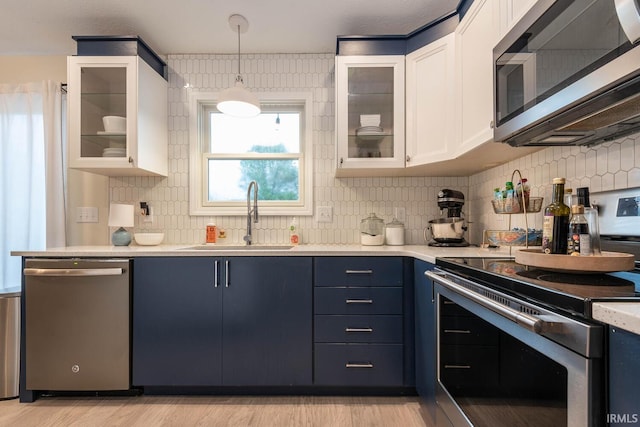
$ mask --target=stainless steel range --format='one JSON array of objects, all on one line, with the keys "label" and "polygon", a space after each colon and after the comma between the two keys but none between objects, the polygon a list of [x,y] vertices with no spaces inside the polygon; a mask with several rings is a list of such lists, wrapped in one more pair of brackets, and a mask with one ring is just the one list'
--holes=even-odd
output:
[{"label": "stainless steel range", "polygon": [[519,265],[511,258],[438,258],[435,271],[424,273],[433,280],[437,315],[438,366],[436,401],[452,425],[499,426],[525,425],[538,426],[606,426],[606,327],[592,319],[592,303],[601,301],[640,302],[640,272],[638,265],[640,222],[640,188],[591,195],[591,203],[599,207],[603,251],[615,250],[636,253],[636,267],[634,271],[603,274],[572,274]]}]

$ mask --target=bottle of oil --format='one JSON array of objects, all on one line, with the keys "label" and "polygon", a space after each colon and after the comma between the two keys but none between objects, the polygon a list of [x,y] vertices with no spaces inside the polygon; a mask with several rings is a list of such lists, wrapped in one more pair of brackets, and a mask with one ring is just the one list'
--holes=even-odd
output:
[{"label": "bottle of oil", "polygon": [[576,256],[587,256],[591,255],[591,242],[588,223],[584,213],[584,206],[579,204],[571,206],[572,217],[571,215],[568,243],[568,254]]},{"label": "bottle of oil", "polygon": [[543,235],[542,248],[544,253],[551,254],[567,254],[567,249],[569,226],[570,208],[563,202],[565,178],[553,178],[552,201],[545,209],[543,223]]}]

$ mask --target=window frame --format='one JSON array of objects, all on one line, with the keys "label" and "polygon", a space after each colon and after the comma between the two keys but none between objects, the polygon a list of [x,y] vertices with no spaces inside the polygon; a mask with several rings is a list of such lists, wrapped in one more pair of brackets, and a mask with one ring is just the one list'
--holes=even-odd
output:
[{"label": "window frame", "polygon": [[[225,216],[246,215],[246,202],[218,202],[212,203],[207,200],[207,192],[208,188],[207,163],[209,159],[239,158],[234,155],[217,154],[213,157],[203,149],[208,143],[208,113],[216,106],[218,93],[204,92],[191,92],[189,104],[189,129],[190,135],[189,166],[189,208],[191,216]],[[313,168],[312,145],[312,94],[307,92],[257,93],[261,103],[269,106],[293,104],[302,104],[304,109],[301,113],[301,138],[299,155],[289,156],[285,153],[280,154],[262,153],[248,153],[243,159],[255,158],[259,159],[295,157],[299,162],[299,171],[300,183],[299,190],[300,200],[295,202],[287,201],[259,201],[260,215],[275,216],[289,215],[302,216],[313,214]]]}]

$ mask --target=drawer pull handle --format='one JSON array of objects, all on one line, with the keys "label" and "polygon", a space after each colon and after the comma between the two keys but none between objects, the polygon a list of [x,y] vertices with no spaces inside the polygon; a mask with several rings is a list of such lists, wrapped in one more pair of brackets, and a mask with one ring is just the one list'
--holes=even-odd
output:
[{"label": "drawer pull handle", "polygon": [[471,369],[471,366],[469,365],[446,365],[446,364],[444,365],[445,369]]},{"label": "drawer pull handle", "polygon": [[346,304],[373,304],[373,300],[371,299],[346,299]]},{"label": "drawer pull handle", "polygon": [[346,275],[347,274],[372,274],[373,272],[373,270],[350,270],[349,269],[345,270]]},{"label": "drawer pull handle", "polygon": [[345,364],[346,368],[372,368],[375,366],[371,363],[355,363],[349,362]]},{"label": "drawer pull handle", "polygon": [[345,327],[345,332],[349,333],[351,332],[358,333],[363,332],[369,333],[373,332],[373,329],[371,328],[351,328],[347,327],[346,329]]},{"label": "drawer pull handle", "polygon": [[470,330],[466,330],[450,329],[444,329],[444,333],[463,334],[470,334],[471,332]]}]

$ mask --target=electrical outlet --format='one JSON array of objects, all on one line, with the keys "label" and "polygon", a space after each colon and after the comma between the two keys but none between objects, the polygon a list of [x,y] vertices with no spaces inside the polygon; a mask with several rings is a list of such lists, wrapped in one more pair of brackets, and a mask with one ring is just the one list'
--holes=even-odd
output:
[{"label": "electrical outlet", "polygon": [[394,207],[394,216],[399,222],[403,222],[404,223],[406,219],[406,212],[404,207]]},{"label": "electrical outlet", "polygon": [[149,215],[143,215],[142,218],[142,222],[145,223],[150,223],[152,224],[154,220],[154,211],[152,206],[148,206]]},{"label": "electrical outlet", "polygon": [[316,212],[316,216],[317,222],[331,223],[333,219],[332,216],[332,207],[330,206],[318,206]]}]

